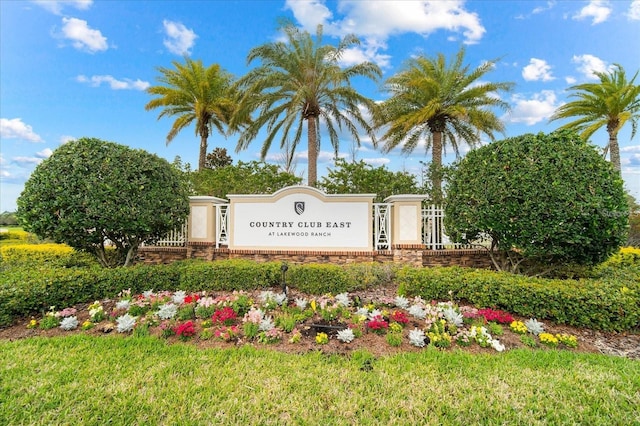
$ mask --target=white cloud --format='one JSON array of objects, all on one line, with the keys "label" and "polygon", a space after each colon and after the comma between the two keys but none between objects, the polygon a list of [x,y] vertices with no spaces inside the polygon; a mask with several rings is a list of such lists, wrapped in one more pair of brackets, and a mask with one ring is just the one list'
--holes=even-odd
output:
[{"label": "white cloud", "polygon": [[576,83],[577,81],[577,79],[575,77],[571,76],[566,76],[565,79],[566,83],[572,85]]},{"label": "white cloud", "polygon": [[391,160],[387,158],[363,158],[362,161],[375,167],[377,167],[389,164]]},{"label": "white cloud", "polygon": [[62,13],[62,9],[66,6],[69,6],[79,10],[86,10],[90,8],[94,0],[33,0],[33,4],[34,3],[38,5],[52,13],[59,15]]},{"label": "white cloud", "polygon": [[529,64],[523,68],[522,74],[523,78],[527,81],[551,81],[555,79],[552,74],[551,70],[551,66],[544,60],[535,58],[531,58]]},{"label": "white cloud", "polygon": [[551,9],[556,5],[556,1],[547,1],[546,8],[545,6],[533,8],[532,14],[538,14]]},{"label": "white cloud", "polygon": [[76,137],[67,135],[62,135],[59,140],[61,145],[65,144],[69,142],[77,139]]},{"label": "white cloud", "polygon": [[37,134],[33,130],[31,126],[26,124],[19,118],[10,119],[0,118],[0,137],[8,139],[21,139],[33,142],[43,142],[43,139]]},{"label": "white cloud", "polygon": [[631,20],[640,20],[640,0],[633,0],[630,5],[627,13],[627,17]]},{"label": "white cloud", "polygon": [[72,45],[77,49],[87,51],[93,53],[108,50],[107,38],[103,36],[99,30],[93,29],[88,26],[87,21],[75,18],[69,18],[63,17],[62,20],[63,23],[62,32],[63,37],[72,41]]},{"label": "white cloud", "polygon": [[511,100],[514,106],[510,114],[502,118],[513,123],[524,123],[527,125],[533,125],[550,117],[559,106],[555,92],[550,90],[545,90],[536,93],[529,99],[520,94],[513,95]]},{"label": "white cloud", "polygon": [[44,159],[37,157],[31,157],[17,156],[19,157],[14,157],[13,156],[12,161],[22,167],[28,166],[36,164],[38,164]]},{"label": "white cloud", "polygon": [[620,152],[634,152],[640,153],[640,145],[631,145],[633,146],[629,146],[620,148]]},{"label": "white cloud", "polygon": [[163,44],[170,52],[179,55],[190,55],[190,49],[194,46],[195,40],[198,37],[193,30],[186,28],[182,23],[164,20],[163,25],[167,38],[165,38]]},{"label": "white cloud", "polygon": [[577,69],[582,74],[588,79],[595,79],[599,78],[593,72],[607,72],[611,67],[606,65],[604,61],[597,57],[589,54],[582,55],[574,55],[571,62],[578,64]]},{"label": "white cloud", "polygon": [[110,75],[96,75],[89,78],[83,75],[80,75],[76,77],[77,82],[89,84],[93,87],[99,87],[103,82],[109,85],[112,90],[146,90],[150,85],[150,83],[138,79],[134,81],[126,78],[122,80],[118,80]]},{"label": "white cloud", "polygon": [[52,155],[53,151],[49,148],[45,148],[45,149],[36,153],[35,156],[38,158],[44,159],[49,157]]},{"label": "white cloud", "polygon": [[482,25],[478,15],[465,9],[463,0],[437,1],[396,1],[388,0],[362,1],[342,0],[338,2],[337,11],[341,16],[336,19],[326,6],[324,1],[318,0],[305,1],[287,0],[285,7],[291,10],[296,19],[306,31],[314,33],[318,24],[322,24],[325,34],[339,36],[354,33],[365,40],[360,48],[351,50],[344,58],[345,63],[354,63],[357,59],[374,61],[383,68],[389,66],[390,56],[378,53],[387,49],[386,40],[391,36],[409,33],[415,33],[426,36],[440,30],[451,32],[454,36],[462,35],[466,44],[478,43],[486,31]]},{"label": "white cloud", "polygon": [[606,21],[611,13],[612,10],[608,1],[604,0],[591,0],[587,5],[583,7],[580,11],[573,16],[573,19],[578,20],[588,19],[592,18],[592,26]]}]

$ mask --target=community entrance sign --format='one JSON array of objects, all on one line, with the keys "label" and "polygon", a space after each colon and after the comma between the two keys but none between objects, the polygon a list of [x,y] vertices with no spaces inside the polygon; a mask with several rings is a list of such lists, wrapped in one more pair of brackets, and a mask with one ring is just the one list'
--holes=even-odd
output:
[{"label": "community entrance sign", "polygon": [[227,195],[230,202],[230,228],[229,249],[262,249],[273,248],[283,250],[359,251],[369,251],[373,249],[372,228],[372,207],[375,194],[339,195],[328,195],[314,188],[295,186],[282,189],[270,195]]}]

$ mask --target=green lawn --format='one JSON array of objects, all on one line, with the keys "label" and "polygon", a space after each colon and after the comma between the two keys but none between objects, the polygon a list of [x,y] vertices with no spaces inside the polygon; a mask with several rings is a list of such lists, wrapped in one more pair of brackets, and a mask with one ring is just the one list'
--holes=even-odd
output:
[{"label": "green lawn", "polygon": [[97,338],[79,334],[60,338],[33,338],[11,342],[0,341],[0,424],[113,424],[120,425],[143,424],[311,424],[406,425],[429,424],[550,424],[627,425],[640,424],[640,362],[621,358],[564,351],[516,350],[494,355],[475,355],[463,352],[440,352],[434,349],[377,359],[370,363],[368,353],[356,352],[350,358],[317,354],[293,355],[249,347],[226,350],[200,349],[188,344],[168,345],[160,339],[113,336]]}]

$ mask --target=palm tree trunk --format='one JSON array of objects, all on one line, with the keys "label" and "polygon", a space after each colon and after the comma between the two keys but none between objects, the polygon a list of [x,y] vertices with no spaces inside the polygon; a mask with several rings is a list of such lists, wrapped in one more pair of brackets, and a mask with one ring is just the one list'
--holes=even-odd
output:
[{"label": "palm tree trunk", "polygon": [[614,129],[614,131],[609,131],[609,143],[608,141],[609,146],[610,160],[613,166],[616,171],[621,172],[621,165],[620,160],[619,145],[617,139],[617,133]]},{"label": "palm tree trunk", "polygon": [[317,166],[318,148],[317,141],[316,116],[310,116],[307,118],[308,132],[308,185],[314,187],[316,186],[317,178]]},{"label": "palm tree trunk", "polygon": [[[442,186],[442,153],[443,149],[442,140],[442,131],[433,131],[432,158],[432,203],[440,205],[443,203]],[[432,242],[435,249],[442,249],[445,247],[442,245],[443,239],[442,221],[438,221],[436,227],[435,231],[432,237]]]},{"label": "palm tree trunk", "polygon": [[441,204],[443,201],[442,186],[442,154],[443,150],[442,139],[443,135],[441,131],[435,131],[433,134],[432,157],[433,170],[432,179],[432,201],[437,204]]},{"label": "palm tree trunk", "polygon": [[205,135],[201,135],[200,147],[199,151],[198,170],[202,170],[206,167],[205,166],[207,151],[207,136]]}]

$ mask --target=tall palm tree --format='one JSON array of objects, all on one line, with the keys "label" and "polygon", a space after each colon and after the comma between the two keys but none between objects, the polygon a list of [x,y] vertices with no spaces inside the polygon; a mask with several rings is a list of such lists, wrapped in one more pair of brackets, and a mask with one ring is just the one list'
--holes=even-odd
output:
[{"label": "tall palm tree", "polygon": [[481,132],[494,141],[494,132],[504,132],[504,125],[490,108],[497,107],[504,109],[509,108],[507,103],[498,98],[497,92],[511,90],[513,83],[492,83],[479,81],[494,67],[497,60],[488,61],[472,71],[468,65],[463,65],[465,50],[461,49],[456,55],[452,63],[448,65],[443,54],[439,54],[435,59],[422,56],[410,59],[402,70],[385,82],[385,88],[392,96],[382,104],[376,119],[376,125],[387,127],[381,139],[384,143],[383,151],[388,152],[400,145],[403,153],[408,154],[413,152],[420,142],[424,141],[426,150],[432,150],[432,167],[435,172],[432,177],[433,191],[432,197],[437,202],[442,201],[441,174],[443,149],[448,145],[459,155],[459,144],[463,142],[473,147],[480,142]]},{"label": "tall palm tree", "polygon": [[600,79],[600,83],[586,83],[572,86],[568,89],[575,92],[569,96],[577,99],[560,106],[551,117],[550,121],[568,118],[580,117],[564,125],[559,128],[577,130],[584,139],[589,139],[596,131],[606,125],[609,138],[604,152],[609,151],[611,162],[616,170],[621,171],[619,147],[617,136],[619,131],[627,122],[631,122],[632,128],[631,139],[635,136],[640,116],[640,85],[634,85],[638,72],[628,82],[622,65],[617,64],[608,72],[593,72]]},{"label": "tall palm tree", "polygon": [[232,87],[233,82],[231,75],[224,71],[219,65],[215,64],[205,68],[200,60],[195,61],[185,56],[185,63],[172,62],[174,69],[157,67],[161,75],[156,79],[163,85],[152,86],[147,89],[148,94],[158,95],[144,106],[147,111],[152,109],[163,108],[159,115],[158,120],[164,116],[175,116],[176,118],[166,140],[168,145],[180,131],[195,122],[195,134],[200,137],[200,143],[198,167],[201,171],[205,166],[207,151],[207,141],[214,127],[221,134],[226,135],[233,114]]},{"label": "tall palm tree", "polygon": [[375,144],[376,140],[373,127],[365,119],[360,109],[361,105],[372,112],[376,108],[376,104],[356,91],[350,84],[351,77],[363,76],[374,80],[382,75],[380,68],[369,61],[343,68],[338,64],[346,49],[359,43],[358,39],[351,35],[345,36],[336,47],[322,43],[322,26],[318,26],[314,39],[308,32],[300,30],[290,23],[281,27],[288,41],[268,43],[254,48],[248,53],[247,63],[260,59],[261,64],[239,80],[239,86],[244,93],[237,116],[245,120],[248,115],[258,112],[240,136],[237,146],[237,151],[244,149],[257,137],[259,131],[266,126],[267,134],[262,146],[261,155],[264,159],[274,139],[279,135],[281,149],[289,142],[294,151],[301,139],[304,122],[307,121],[308,165],[308,185],[315,186],[317,179],[317,158],[320,145],[320,126],[321,120],[328,130],[330,141],[337,155],[339,147],[339,130],[346,129],[359,145],[360,141],[359,129],[364,130]]}]

